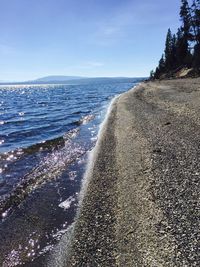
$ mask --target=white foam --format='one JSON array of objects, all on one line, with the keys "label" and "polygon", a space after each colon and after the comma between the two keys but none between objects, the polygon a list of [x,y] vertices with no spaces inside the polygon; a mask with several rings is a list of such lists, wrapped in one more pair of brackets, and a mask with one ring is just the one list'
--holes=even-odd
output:
[{"label": "white foam", "polygon": [[64,209],[65,210],[69,209],[74,201],[77,200],[72,196],[69,197],[69,198],[62,202],[58,205],[59,207]]},{"label": "white foam", "polygon": [[92,114],[88,114],[90,115],[83,116],[80,121],[82,124],[86,124],[90,121],[94,119],[95,116]]},{"label": "white foam", "polygon": [[72,234],[73,234],[74,224],[71,224],[67,229],[65,233],[62,237],[58,244],[51,252],[49,259],[47,261],[47,265],[45,266],[52,267],[65,267],[66,265],[66,261],[68,253],[68,251],[67,249],[69,246]]}]

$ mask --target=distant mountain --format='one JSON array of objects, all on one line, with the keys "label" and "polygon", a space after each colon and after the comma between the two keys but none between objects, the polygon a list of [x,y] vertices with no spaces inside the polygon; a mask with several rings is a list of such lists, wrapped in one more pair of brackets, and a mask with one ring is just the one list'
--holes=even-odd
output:
[{"label": "distant mountain", "polygon": [[17,82],[0,82],[0,85],[11,85],[16,84],[14,85],[27,84],[69,84],[73,85],[82,84],[97,83],[95,84],[102,83],[122,83],[127,82],[125,83],[140,82],[147,78],[140,78],[142,77],[137,78],[121,77],[103,77],[91,78],[76,76],[63,76],[59,75],[57,76],[48,76],[34,80],[29,81]]},{"label": "distant mountain", "polygon": [[52,83],[53,82],[64,82],[72,80],[83,79],[85,78],[78,76],[66,76],[58,75],[56,76],[48,76],[36,79],[37,80],[30,81],[33,82],[40,83],[40,82],[44,83],[48,83],[48,82]]}]

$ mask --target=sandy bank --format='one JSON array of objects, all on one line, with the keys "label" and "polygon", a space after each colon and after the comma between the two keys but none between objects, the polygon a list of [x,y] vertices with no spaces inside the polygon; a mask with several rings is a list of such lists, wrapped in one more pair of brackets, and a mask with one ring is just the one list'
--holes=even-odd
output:
[{"label": "sandy bank", "polygon": [[93,267],[98,266],[149,266],[153,267],[182,266],[198,266],[200,260],[198,252],[199,224],[199,190],[200,164],[199,160],[200,152],[200,79],[179,80],[144,83],[132,90],[120,96],[114,103],[98,144],[99,148],[94,164],[92,174],[75,229],[71,250],[65,266]]}]

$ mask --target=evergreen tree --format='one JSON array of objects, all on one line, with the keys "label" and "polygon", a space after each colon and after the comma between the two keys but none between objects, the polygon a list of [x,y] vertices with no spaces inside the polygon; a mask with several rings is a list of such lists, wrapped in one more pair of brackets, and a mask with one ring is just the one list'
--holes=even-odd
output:
[{"label": "evergreen tree", "polygon": [[160,73],[164,73],[165,71],[165,62],[164,55],[162,55],[161,59],[160,59],[158,68],[159,68]]},{"label": "evergreen tree", "polygon": [[183,65],[184,63],[184,59],[182,55],[185,54],[186,49],[187,51],[187,46],[185,42],[184,41],[183,37],[183,33],[179,27],[177,34],[176,49],[177,60],[177,64],[179,67]]},{"label": "evergreen tree", "polygon": [[193,67],[196,69],[200,70],[200,44],[199,43],[195,45],[194,50],[194,55],[193,58],[194,56],[193,63]]},{"label": "evergreen tree", "polygon": [[181,30],[182,30],[184,34],[183,34],[186,39],[189,40],[190,40],[191,36],[191,25],[192,27],[191,18],[191,10],[190,8],[187,0],[181,0],[182,4],[181,8],[180,9],[180,18],[182,22]]},{"label": "evergreen tree", "polygon": [[192,18],[192,23],[193,35],[193,39],[196,43],[200,43],[200,0],[193,0],[193,3],[191,8]]},{"label": "evergreen tree", "polygon": [[161,74],[159,68],[157,67],[154,74],[154,79],[159,79]]},{"label": "evergreen tree", "polygon": [[172,52],[172,61],[174,62],[173,66],[174,68],[188,66],[186,67],[191,67],[192,63],[192,55],[188,47],[187,39],[184,37],[184,33],[182,32],[181,28],[179,28],[175,37],[173,37]]},{"label": "evergreen tree", "polygon": [[173,62],[172,61],[172,42],[173,44],[172,38],[172,34],[170,29],[168,29],[167,36],[166,35],[165,50],[165,64],[166,70],[170,70],[172,66]]},{"label": "evergreen tree", "polygon": [[165,47],[165,69],[168,70],[172,70],[176,68],[177,66],[177,39],[175,34],[172,35],[171,31],[172,30],[168,29],[166,40]]},{"label": "evergreen tree", "polygon": [[187,0],[181,0],[180,14],[181,26],[178,30],[177,35],[172,35],[170,28],[168,30],[166,38],[164,54],[160,59],[159,64],[154,73],[152,72],[152,76],[156,79],[162,77],[163,74],[169,74],[169,76],[173,73],[169,73],[178,68],[189,67],[193,67],[197,70],[196,73],[200,73],[200,0],[193,0],[193,3],[190,8]]},{"label": "evergreen tree", "polygon": [[200,0],[197,0],[196,3],[196,10],[195,14],[196,20],[197,36],[196,38],[197,44],[200,44]]},{"label": "evergreen tree", "polygon": [[171,55],[172,65],[173,69],[177,68],[178,67],[177,52],[177,38],[175,34],[174,34],[172,38],[172,42]]},{"label": "evergreen tree", "polygon": [[192,6],[192,17],[193,39],[195,42],[194,48],[193,61],[193,67],[199,69],[200,67],[200,0],[194,0]]},{"label": "evergreen tree", "polygon": [[190,39],[192,41],[191,27],[192,27],[191,9],[190,8],[187,0],[181,0],[182,4],[181,8],[180,9],[180,16],[182,23],[182,25],[180,29],[182,32],[182,36],[180,40],[179,38],[179,54],[179,59],[180,63],[186,66],[190,67],[192,63],[191,61],[192,58],[189,47],[189,43]]}]

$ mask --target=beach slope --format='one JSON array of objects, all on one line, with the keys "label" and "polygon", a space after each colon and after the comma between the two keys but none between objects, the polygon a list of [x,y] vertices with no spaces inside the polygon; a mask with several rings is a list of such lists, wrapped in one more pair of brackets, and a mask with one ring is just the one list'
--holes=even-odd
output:
[{"label": "beach slope", "polygon": [[84,267],[141,266],[161,267],[174,266],[198,266],[200,260],[198,251],[199,233],[199,207],[200,145],[200,79],[184,79],[143,83],[116,99],[99,138],[91,171],[88,177],[89,182],[75,227],[68,259],[64,266],[79,266]]}]

